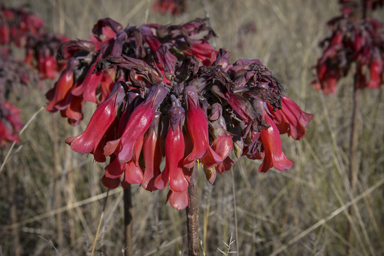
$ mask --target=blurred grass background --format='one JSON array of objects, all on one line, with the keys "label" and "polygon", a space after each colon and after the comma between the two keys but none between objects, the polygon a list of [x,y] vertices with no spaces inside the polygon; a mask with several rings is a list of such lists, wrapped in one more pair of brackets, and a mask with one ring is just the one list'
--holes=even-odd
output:
[{"label": "blurred grass background", "polygon": [[[384,104],[382,92],[377,90],[359,91],[359,148],[358,152],[359,172],[356,196],[370,189],[375,189],[356,203],[354,207],[356,213],[353,218],[348,218],[347,209],[331,214],[354,198],[350,197],[347,169],[352,97],[352,78],[348,77],[339,83],[337,95],[324,96],[309,86],[312,76],[311,68],[321,53],[317,43],[329,33],[325,28],[325,22],[338,14],[337,0],[272,0],[205,0],[206,8],[211,18],[211,25],[218,35],[217,46],[231,51],[231,61],[241,58],[260,59],[288,89],[286,95],[296,101],[303,110],[316,115],[307,128],[307,136],[301,141],[294,141],[283,134],[282,139],[285,154],[295,162],[294,169],[282,172],[271,170],[265,174],[256,172],[261,161],[239,160],[233,171],[217,177],[214,186],[210,186],[200,171],[200,238],[206,249],[205,255],[223,255],[218,249],[224,252],[239,250],[238,255],[271,255],[280,250],[282,255],[345,255],[345,234],[348,220],[352,223],[354,238],[352,242],[352,255],[384,255],[384,187],[372,187],[384,179]],[[89,255],[102,209],[106,190],[100,182],[104,165],[92,162],[92,157],[71,152],[64,140],[83,131],[95,106],[87,103],[85,119],[78,128],[73,128],[57,114],[42,111],[26,130],[0,177],[0,243],[2,255],[56,255],[55,247],[61,255]],[[143,23],[177,24],[205,16],[200,1],[188,1],[187,13],[176,17],[154,13],[151,8],[155,0],[103,1],[5,0],[6,6],[17,7],[26,3],[29,9],[45,20],[48,31],[62,32],[70,38],[88,39],[95,21],[108,16],[124,25],[139,25]],[[186,223],[185,211],[177,211],[164,203],[167,191],[148,192],[133,185],[134,246],[136,255],[186,255]],[[96,255],[121,255],[124,248],[122,188],[111,191],[108,199]],[[43,91],[31,87],[29,93],[15,104],[23,110],[22,116],[25,123],[46,102]],[[257,28],[257,33],[239,36],[242,26],[253,21]],[[62,25],[58,25],[58,2],[61,6]],[[3,160],[7,150],[2,150],[0,156]],[[229,249],[225,245],[237,239]],[[380,9],[375,16],[379,17],[384,13]],[[232,178],[235,182],[235,193],[232,187]],[[237,214],[237,224],[234,217],[235,210]],[[47,82],[48,88],[54,82]],[[204,239],[204,226],[207,231]],[[244,47],[239,47],[240,40]]]}]

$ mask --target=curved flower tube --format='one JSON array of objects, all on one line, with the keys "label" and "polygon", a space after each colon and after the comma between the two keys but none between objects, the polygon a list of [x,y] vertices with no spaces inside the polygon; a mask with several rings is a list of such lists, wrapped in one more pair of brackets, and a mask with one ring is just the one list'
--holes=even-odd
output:
[{"label": "curved flower tube", "polygon": [[68,118],[68,123],[74,126],[78,125],[83,119],[83,106],[85,102],[83,98],[84,97],[73,96],[73,97],[69,105],[66,109],[60,110],[61,116],[64,117]]},{"label": "curved flower tube", "polygon": [[157,189],[156,188],[154,183],[157,176],[161,173],[160,168],[161,161],[162,157],[160,149],[160,141],[159,126],[160,122],[161,112],[155,112],[154,118],[152,123],[144,139],[143,154],[144,161],[145,165],[143,180],[141,184],[143,188],[149,191],[153,191]]},{"label": "curved flower tube", "polygon": [[[85,131],[81,134],[75,137],[67,138],[66,143],[70,145],[72,150],[85,154],[86,153],[93,153],[99,145],[107,131],[116,118],[117,110],[125,96],[125,92],[123,84],[119,82],[115,85],[114,89],[108,99],[99,105],[91,119]],[[102,157],[101,161],[101,162],[105,162],[105,157]]]},{"label": "curved flower tube", "polygon": [[188,183],[185,177],[182,169],[183,165],[184,152],[185,148],[184,138],[182,128],[184,120],[185,113],[183,108],[178,106],[173,106],[170,111],[170,122],[168,131],[165,143],[165,149],[166,165],[164,171],[156,178],[155,183],[155,187],[161,190],[165,188],[169,181],[171,190],[177,192],[182,192],[188,188]]},{"label": "curved flower tube", "polygon": [[[116,157],[110,164],[106,166],[105,170],[106,172],[104,177],[112,179],[123,178],[128,184],[140,184],[143,180],[143,173],[139,163],[139,159],[143,144],[143,136],[137,142],[134,147],[134,151],[137,156],[135,160],[132,160],[126,163],[119,162],[119,159]],[[124,178],[122,176],[124,172]]]},{"label": "curved flower tube", "polygon": [[300,108],[294,101],[289,98],[284,96],[282,99],[282,110],[277,109],[273,109],[271,105],[268,104],[268,114],[270,114],[278,128],[281,134],[288,133],[288,137],[289,136],[296,140],[300,140],[305,137],[306,132],[306,128],[308,124],[312,119],[314,115],[303,112]]},{"label": "curved flower tube", "polygon": [[206,116],[204,112],[201,108],[199,104],[198,99],[196,88],[192,86],[189,86],[184,89],[185,91],[185,96],[187,104],[187,125],[188,129],[193,145],[193,149],[191,153],[185,158],[183,164],[185,168],[191,169],[195,163],[196,160],[201,159],[208,155],[206,160],[209,164],[206,168],[211,168],[223,161],[223,159],[213,151],[209,144],[208,133],[208,124]]},{"label": "curved flower tube", "polygon": [[46,110],[51,112],[55,112],[58,110],[65,109],[70,103],[72,96],[70,92],[74,83],[74,71],[79,64],[78,60],[72,57],[68,62],[67,68],[64,70],[59,79],[55,84],[54,88],[47,92],[46,96],[50,101],[47,106]]},{"label": "curved flower tube", "polygon": [[293,167],[294,162],[288,159],[285,155],[282,150],[282,146],[279,132],[276,125],[270,117],[266,113],[265,117],[265,121],[271,125],[268,129],[263,129],[260,136],[260,140],[263,145],[265,156],[263,161],[259,168],[259,172],[265,173],[272,167],[280,171],[289,169]]},{"label": "curved flower tube", "polygon": [[128,122],[120,139],[113,141],[109,141],[104,148],[104,155],[112,155],[116,150],[116,154],[118,157],[120,162],[128,162],[134,157],[133,150],[134,146],[138,139],[142,137],[149,128],[152,123],[154,116],[155,111],[158,106],[163,100],[167,94],[167,90],[162,85],[158,84],[151,87],[151,88],[145,101],[135,108],[128,120]]}]

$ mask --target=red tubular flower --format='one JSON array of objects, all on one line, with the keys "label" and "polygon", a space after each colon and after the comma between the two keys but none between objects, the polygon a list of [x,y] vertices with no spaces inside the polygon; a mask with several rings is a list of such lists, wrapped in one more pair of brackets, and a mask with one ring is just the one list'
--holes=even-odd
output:
[{"label": "red tubular flower", "polygon": [[339,68],[330,68],[323,64],[318,64],[316,68],[317,68],[318,75],[318,81],[315,81],[311,82],[311,85],[315,86],[315,89],[318,90],[322,89],[324,94],[336,94],[337,91],[336,86],[337,82],[340,80],[341,76]]},{"label": "red tubular flower", "polygon": [[[85,131],[81,135],[74,137],[68,138],[66,141],[67,144],[71,145],[71,149],[77,152],[84,153],[93,153],[99,145],[107,131],[116,118],[117,110],[125,96],[125,92],[124,87],[121,82],[115,84],[114,89],[108,99],[98,106],[87,127]],[[105,156],[100,159],[95,159],[101,162],[105,162]]]},{"label": "red tubular flower", "polygon": [[208,156],[205,160],[210,163],[206,168],[211,168],[223,161],[223,159],[213,151],[209,144],[208,124],[206,116],[204,112],[201,108],[199,104],[198,99],[196,88],[192,86],[188,86],[184,88],[187,107],[187,125],[188,129],[193,145],[193,150],[184,160],[183,166],[189,169],[192,168],[196,160],[201,159],[208,155]]},{"label": "red tubular flower", "polygon": [[143,180],[141,184],[143,188],[147,190],[152,191],[156,190],[156,187],[154,186],[154,182],[156,178],[160,173],[160,167],[162,155],[161,156],[160,143],[159,125],[161,114],[161,112],[156,112],[152,123],[144,139],[143,154],[144,161],[145,165]]},{"label": "red tubular flower", "polygon": [[67,118],[68,118],[68,123],[74,126],[78,125],[83,119],[83,106],[85,102],[83,98],[84,97],[73,96],[71,101],[67,108],[60,111],[62,117]]},{"label": "red tubular flower", "polygon": [[78,96],[83,95],[83,96],[86,101],[90,101],[95,103],[97,102],[96,95],[96,89],[102,79],[102,75],[101,72],[94,72],[97,64],[97,61],[101,60],[103,51],[101,51],[96,60],[96,62],[92,64],[87,73],[83,81],[77,86],[72,89],[71,93],[74,95]]},{"label": "red tubular flower", "polygon": [[139,161],[140,154],[143,146],[143,142],[144,136],[143,136],[135,143],[134,150],[135,158],[130,161],[126,163],[125,172],[125,181],[129,183],[130,184],[140,184],[143,180],[143,173],[140,166]]},{"label": "red tubular flower", "polygon": [[149,128],[153,120],[155,111],[158,106],[163,100],[167,96],[167,91],[162,85],[158,84],[151,87],[151,88],[145,101],[136,108],[134,110],[130,116],[128,122],[122,135],[120,139],[108,142],[104,148],[104,155],[112,155],[115,151],[118,156],[120,162],[128,162],[134,157],[133,150],[134,146],[138,139],[142,137]]},{"label": "red tubular flower", "polygon": [[[222,159],[226,159],[229,158],[229,155],[232,150],[233,146],[233,142],[232,137],[229,133],[227,136],[220,136],[215,139],[212,144],[212,148]],[[221,174],[225,171],[230,170],[225,168],[225,165],[224,160],[223,162],[216,166],[216,170]]]},{"label": "red tubular flower", "polygon": [[13,132],[11,127],[2,121],[0,121],[0,148],[4,147],[4,146],[10,142],[19,142],[19,138],[17,134]]},{"label": "red tubular flower", "polygon": [[2,45],[9,44],[10,42],[9,30],[8,26],[4,23],[0,25],[0,45]]},{"label": "red tubular flower", "polygon": [[110,164],[108,164],[105,168],[105,177],[111,179],[116,179],[121,177],[125,170],[127,165],[127,163],[120,163],[117,157],[113,156],[111,156],[111,159]]},{"label": "red tubular flower", "polygon": [[289,98],[284,96],[282,99],[282,110],[276,109],[274,111],[272,106],[268,104],[269,113],[273,119],[279,130],[281,135],[282,134],[288,133],[288,137],[289,136],[296,140],[300,140],[305,137],[306,132],[306,128],[308,124],[312,119],[314,115],[303,112],[300,108],[294,101]]},{"label": "red tubular flower", "polygon": [[214,140],[211,146],[214,151],[224,160],[215,167],[211,168],[207,168],[207,166],[211,166],[204,157],[202,162],[205,164],[204,169],[205,174],[208,181],[212,184],[215,180],[217,171],[221,174],[226,171],[229,170],[234,162],[230,159],[229,155],[233,148],[232,134],[227,131],[226,128],[227,127],[225,119],[222,114],[222,106],[218,103],[214,103],[211,108],[211,114],[208,119],[213,121],[209,123],[210,133]]},{"label": "red tubular flower", "polygon": [[26,55],[24,61],[26,64],[30,65],[32,64],[33,54],[33,50],[29,48],[27,48],[26,51]]},{"label": "red tubular flower", "polygon": [[282,150],[282,146],[279,132],[275,124],[271,118],[266,113],[265,117],[265,121],[271,125],[268,129],[263,129],[261,133],[260,140],[263,145],[264,150],[265,154],[265,158],[259,168],[259,172],[266,173],[272,166],[276,169],[281,171],[289,169],[293,167],[294,162],[288,159],[285,155]]},{"label": "red tubular flower", "polygon": [[215,139],[212,144],[212,149],[224,160],[214,167],[209,168],[206,166],[211,166],[212,164],[208,162],[207,163],[206,157],[201,161],[205,164],[204,169],[204,170],[206,177],[210,184],[213,184],[215,180],[216,176],[216,171],[217,171],[221,174],[226,171],[230,169],[232,161],[229,157],[230,151],[231,153],[233,146],[233,142],[232,137],[233,136],[230,135],[226,136],[220,136]]},{"label": "red tubular flower", "polygon": [[54,56],[44,55],[42,56],[38,56],[38,60],[37,58],[38,64],[38,68],[40,76],[40,79],[44,79],[49,78],[47,79],[52,79],[56,78],[57,74],[56,68],[56,61]]},{"label": "red tubular flower", "polygon": [[203,63],[203,65],[207,66],[211,66],[212,64],[216,59],[216,57],[218,53],[218,51],[213,48],[209,43],[203,40],[191,40],[192,44],[189,48],[188,50],[183,51],[185,54],[190,55],[195,55],[197,59]]},{"label": "red tubular flower", "polygon": [[383,71],[383,60],[380,55],[380,51],[376,48],[377,49],[374,49],[373,59],[370,65],[370,80],[367,87],[373,89],[378,89],[380,88],[381,78],[380,80],[380,75]]},{"label": "red tubular flower", "polygon": [[8,102],[3,102],[4,107],[9,110],[7,112],[5,115],[6,119],[11,123],[14,128],[15,131],[20,131],[23,127],[24,125],[19,116],[19,115],[21,112],[22,111]]},{"label": "red tubular flower", "polygon": [[169,202],[172,207],[178,210],[180,210],[185,209],[188,205],[189,207],[189,202],[188,189],[185,190],[181,192],[177,192],[170,190],[167,195],[167,198],[166,203]]},{"label": "red tubular flower", "polygon": [[91,36],[89,40],[93,42],[95,46],[95,50],[98,51],[102,48],[103,45],[107,45],[114,39],[118,32],[123,30],[123,26],[119,23],[109,18],[105,18],[105,19],[98,20],[97,24],[95,24],[92,31],[94,35]]},{"label": "red tubular flower", "polygon": [[188,183],[185,177],[182,169],[183,165],[184,152],[185,148],[184,138],[182,128],[184,120],[185,115],[184,108],[177,106],[173,106],[170,111],[170,122],[168,131],[165,143],[165,149],[166,165],[164,171],[156,178],[155,183],[155,187],[161,190],[165,188],[169,181],[171,190],[177,192],[182,192],[188,188]]},{"label": "red tubular flower", "polygon": [[113,179],[109,178],[104,175],[101,180],[102,184],[106,187],[110,189],[114,189],[118,187],[119,186],[121,182],[120,179]]},{"label": "red tubular flower", "polygon": [[[119,160],[117,157],[112,160],[110,164],[106,166],[105,171],[106,171],[105,176],[106,178],[115,179],[119,178],[125,181],[130,184],[140,184],[143,180],[143,173],[139,163],[139,159],[143,144],[143,137],[140,137],[134,147],[134,151],[137,156],[135,160],[132,160],[126,163],[119,162]],[[124,177],[121,177],[124,172]]]},{"label": "red tubular flower", "polygon": [[50,100],[49,104],[47,105],[46,110],[50,112],[55,112],[58,110],[65,109],[69,104],[72,97],[70,93],[74,82],[74,71],[79,64],[78,60],[74,58],[71,58],[68,63],[67,68],[64,70],[59,79],[55,84],[54,88],[47,92],[46,96],[48,100]]},{"label": "red tubular flower", "polygon": [[23,126],[22,122],[19,116],[19,115],[21,111],[8,102],[0,102],[0,148],[10,142],[18,142],[19,138],[17,132],[20,131]]},{"label": "red tubular flower", "polygon": [[116,76],[116,71],[115,69],[114,69],[109,70],[107,69],[102,72],[102,79],[100,82],[100,87],[101,93],[100,100],[98,101],[102,102],[108,97],[112,89],[114,84],[115,84],[114,80]]}]

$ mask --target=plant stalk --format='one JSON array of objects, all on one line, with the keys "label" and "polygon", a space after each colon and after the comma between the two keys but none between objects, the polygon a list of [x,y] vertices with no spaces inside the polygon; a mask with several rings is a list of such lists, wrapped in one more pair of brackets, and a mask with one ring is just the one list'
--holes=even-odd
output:
[{"label": "plant stalk", "polygon": [[198,201],[197,196],[198,180],[197,165],[195,164],[193,168],[192,174],[190,180],[190,184],[188,188],[189,200],[190,200],[189,205],[186,210],[187,216],[187,222],[188,244],[188,256],[199,256],[199,236],[198,229],[199,231],[198,208]]},{"label": "plant stalk", "polygon": [[134,255],[133,250],[133,239],[132,218],[132,201],[131,188],[130,186],[126,189],[124,189],[124,217],[125,237],[125,244],[124,255],[127,256],[132,256]]},{"label": "plant stalk", "polygon": [[[356,152],[357,150],[357,144],[358,134],[356,130],[357,120],[358,98],[358,90],[356,86],[356,79],[355,77],[353,96],[353,104],[351,126],[350,140],[349,155],[349,178],[352,200],[355,194],[356,186],[356,182],[358,171],[358,165]],[[353,234],[352,226],[350,222],[348,222],[348,225],[346,239],[348,243],[346,249],[346,255],[351,255],[351,248],[350,244],[352,239],[352,232]],[[348,212],[352,219],[354,213],[352,206],[348,208]]]},{"label": "plant stalk", "polygon": [[[10,170],[9,172],[8,170],[8,184],[9,184],[8,188],[10,207],[10,217],[11,223],[12,225],[18,222],[17,213],[17,208],[15,200],[16,194],[16,190],[17,182],[15,172],[12,171],[14,170]],[[20,238],[19,229],[16,228],[12,230],[12,244],[14,248],[13,255],[17,256],[21,256],[22,254],[20,243]]]},{"label": "plant stalk", "polygon": [[[60,162],[59,151],[58,153],[59,148],[58,141],[58,134],[57,119],[53,114],[52,117],[52,129],[53,133],[52,137],[53,149],[53,164],[54,174],[53,176],[55,177],[54,182],[54,207],[56,208],[60,208],[62,204],[61,187],[61,174],[59,166]],[[57,240],[58,248],[63,248],[64,239],[62,223],[62,216],[59,212],[56,216],[56,224]]]}]

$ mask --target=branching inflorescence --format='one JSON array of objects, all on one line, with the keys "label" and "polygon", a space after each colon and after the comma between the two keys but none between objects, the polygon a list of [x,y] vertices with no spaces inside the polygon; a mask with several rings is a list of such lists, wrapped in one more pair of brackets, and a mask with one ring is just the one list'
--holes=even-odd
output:
[{"label": "branching inflorescence", "polygon": [[383,6],[384,1],[380,0],[376,1],[362,1],[340,0],[342,15],[334,18],[327,22],[327,26],[332,30],[332,35],[321,42],[320,46],[325,48],[322,57],[318,59],[316,68],[317,74],[316,80],[312,82],[316,89],[322,89],[325,94],[336,93],[336,84],[341,78],[346,76],[351,68],[352,64],[356,64],[355,82],[355,86],[359,89],[369,88],[374,89],[380,89],[380,84],[384,84],[384,71],[383,67],[384,57],[384,24],[377,20],[369,17],[363,17],[363,8],[367,11],[375,9]]},{"label": "branching inflorescence", "polygon": [[[304,112],[290,99],[282,95],[284,87],[259,60],[240,59],[234,63],[229,63],[229,53],[224,50],[216,51],[207,41],[214,33],[201,18],[178,26],[163,26],[156,24],[143,25],[139,27],[128,26],[124,29],[119,23],[108,18],[98,21],[93,30],[93,35],[89,41],[68,41],[62,45],[57,56],[59,60],[66,59],[68,63],[55,86],[47,95],[49,102],[47,109],[53,112],[59,110],[74,125],[81,121],[83,104],[87,101],[96,102],[98,106],[85,131],[80,135],[66,140],[74,151],[93,154],[95,161],[104,162],[110,158],[101,182],[110,189],[121,185],[125,188],[132,184],[140,184],[145,189],[151,191],[165,189],[169,183],[170,189],[167,200],[175,209],[184,209],[189,205],[188,186],[193,167],[197,162],[202,164],[208,181],[213,184],[217,172],[222,173],[230,169],[234,161],[229,157],[232,150],[237,158],[245,156],[251,159],[264,159],[258,171],[266,172],[272,167],[278,170],[290,169],[294,163],[283,154],[280,134],[286,133],[297,141],[305,136],[305,128],[313,116]],[[160,163],[165,156],[165,168],[161,172]],[[201,32],[205,32],[205,36],[201,38]]]}]

